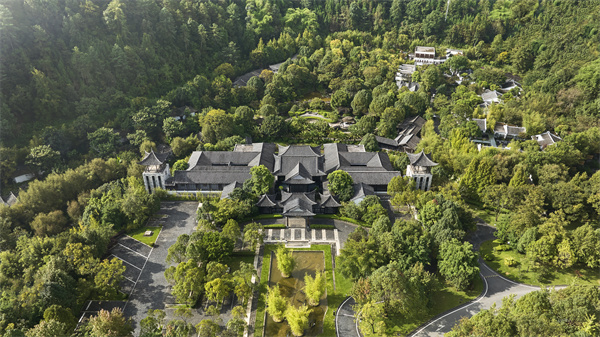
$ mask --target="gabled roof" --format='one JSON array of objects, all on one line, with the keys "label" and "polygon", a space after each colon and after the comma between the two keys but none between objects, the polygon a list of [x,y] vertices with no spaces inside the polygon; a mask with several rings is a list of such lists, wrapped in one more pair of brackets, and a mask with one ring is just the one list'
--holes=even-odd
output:
[{"label": "gabled roof", "polygon": [[250,167],[246,166],[220,166],[216,167],[212,166],[198,166],[190,170],[181,171],[179,170],[173,171],[173,176],[167,180],[167,183],[172,184],[229,184],[233,182],[242,182],[251,178]]},{"label": "gabled roof", "polygon": [[261,197],[257,203],[256,205],[259,207],[272,207],[277,205],[276,201],[275,200],[275,196],[273,195],[269,195],[265,194],[261,196]]},{"label": "gabled roof", "polygon": [[302,199],[295,198],[284,206],[282,214],[289,217],[301,217],[312,216],[316,215],[312,211],[312,205],[308,204]]},{"label": "gabled roof", "polygon": [[393,147],[397,147],[398,145],[397,141],[393,139],[388,138],[379,136],[376,135],[375,138],[376,139],[378,143]]},{"label": "gabled roof", "polygon": [[11,191],[9,195],[6,199],[7,200],[3,199],[0,195],[0,205],[5,205],[10,207],[11,206],[18,202],[17,196]]},{"label": "gabled roof", "polygon": [[155,153],[151,148],[151,152],[145,152],[145,156],[144,157],[138,164],[145,166],[156,166],[161,165],[165,162],[167,157],[168,157],[169,153]]},{"label": "gabled roof", "polygon": [[485,132],[487,129],[487,121],[484,117],[484,119],[479,119],[473,118],[472,121],[475,121],[477,124],[479,128],[482,132]]},{"label": "gabled roof", "polygon": [[544,148],[547,146],[554,144],[557,142],[562,140],[560,137],[554,134],[549,131],[530,137],[534,140],[536,140],[541,147]]},{"label": "gabled roof", "polygon": [[426,167],[430,167],[437,166],[438,164],[432,161],[430,157],[430,155],[426,155],[423,150],[421,152],[417,154],[413,154],[407,153],[407,155],[410,161],[411,165],[416,166]]},{"label": "gabled roof", "polygon": [[296,166],[285,176],[285,183],[292,184],[311,184],[315,182],[312,179],[311,175],[302,163],[298,162]]},{"label": "gabled roof", "polygon": [[370,186],[361,182],[353,185],[354,194],[351,200],[349,201],[353,201],[360,198],[364,197],[368,195],[374,195],[375,193],[374,189]]},{"label": "gabled roof", "polygon": [[300,199],[304,200],[307,204],[314,205],[318,203],[315,200],[315,196],[316,192],[315,191],[309,192],[296,192],[292,193],[283,191],[281,192],[282,198],[281,203],[279,204],[284,205],[295,199]]},{"label": "gabled roof", "polygon": [[324,193],[326,194],[320,194],[320,206],[323,207],[335,208],[336,207],[341,207],[341,205],[337,199],[329,193]]},{"label": "gabled roof", "polygon": [[499,102],[501,98],[502,94],[499,92],[495,90],[491,91],[492,90],[486,90],[480,95],[483,101],[486,102]]},{"label": "gabled roof", "polygon": [[275,159],[273,173],[278,176],[285,176],[296,167],[298,163],[302,163],[304,167],[309,173],[311,177],[326,175],[323,171],[323,164],[324,160],[322,155],[320,153],[320,147],[311,147],[307,145],[291,145],[286,147],[280,146],[279,149],[279,154],[274,156]]},{"label": "gabled roof", "polygon": [[380,152],[374,152],[372,157],[367,163],[367,167],[371,167],[382,168],[388,171],[394,170],[389,160],[388,156]]},{"label": "gabled roof", "polygon": [[233,191],[236,188],[240,188],[244,185],[240,182],[235,181],[223,187],[223,188],[220,199],[230,198],[229,197],[229,196]]},{"label": "gabled roof", "polygon": [[313,147],[306,145],[295,145],[283,146],[279,145],[279,151],[278,155],[281,156],[303,156],[301,157],[310,156],[317,157],[321,156],[320,151],[320,147]]}]

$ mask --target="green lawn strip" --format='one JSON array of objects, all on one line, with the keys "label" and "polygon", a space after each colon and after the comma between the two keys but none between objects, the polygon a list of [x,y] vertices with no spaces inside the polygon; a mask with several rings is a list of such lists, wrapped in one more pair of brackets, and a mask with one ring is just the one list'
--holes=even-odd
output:
[{"label": "green lawn strip", "polygon": [[335,229],[335,227],[334,225],[322,224],[311,224],[309,225],[310,229]]},{"label": "green lawn strip", "polygon": [[[345,296],[339,291],[340,287],[348,287],[340,275],[341,284],[338,280],[338,274],[336,274],[336,291],[333,290],[333,276],[331,272],[332,268],[331,249],[331,245],[312,245],[311,248],[292,248],[293,251],[324,251],[327,286],[327,293],[328,307],[324,321],[324,331],[322,335],[327,336],[335,335],[335,317],[332,313],[338,308]],[[276,249],[277,245],[265,245],[261,273],[261,280],[259,286],[259,296],[256,314],[255,331],[256,336],[262,335],[262,331],[264,324],[265,300],[264,295],[267,290],[270,259],[271,252]]]},{"label": "green lawn strip", "polygon": [[[146,227],[139,228],[128,233],[126,234],[129,236],[143,243],[152,247],[156,241],[159,234],[162,228],[160,227],[156,227],[144,226]],[[144,236],[145,231],[152,231],[154,235],[150,236]]]},{"label": "green lawn strip", "polygon": [[[557,269],[551,268],[548,276],[544,278],[541,276],[539,270],[533,267],[526,255],[520,253],[515,250],[501,251],[494,250],[495,247],[501,244],[498,240],[489,240],[481,244],[480,253],[482,257],[494,257],[491,260],[485,259],[486,264],[500,274],[516,282],[534,285],[544,285],[548,286],[555,285],[568,285],[573,283],[587,285],[598,285],[600,281],[600,272],[592,270],[582,265],[576,265],[572,267],[564,269]],[[512,257],[517,261],[517,265],[512,267],[507,266],[504,262],[507,257]],[[578,272],[582,277],[576,276]]]},{"label": "green lawn strip", "polygon": [[283,215],[279,214],[259,214],[261,215],[252,216],[245,218],[240,221],[240,223],[251,222],[257,220],[266,219],[270,219],[283,218]]},{"label": "green lawn strip", "polygon": [[318,218],[320,218],[335,219],[348,222],[351,223],[362,226],[369,227],[367,224],[361,221],[350,218],[344,217],[338,215],[332,214],[318,214],[313,217]]},{"label": "green lawn strip", "polygon": [[[465,291],[459,291],[455,288],[449,285],[433,293],[432,297],[433,299],[432,307],[429,313],[415,320],[410,321],[403,317],[389,317],[384,320],[387,326],[387,333],[390,335],[406,335],[431,319],[438,315],[451,309],[475,299],[480,295],[483,290],[483,281],[478,277],[473,285],[473,289]],[[367,333],[366,336],[375,336]]]},{"label": "green lawn strip", "polygon": [[286,227],[286,225],[282,224],[273,224],[269,225],[264,225],[263,228],[266,229],[285,229]]}]

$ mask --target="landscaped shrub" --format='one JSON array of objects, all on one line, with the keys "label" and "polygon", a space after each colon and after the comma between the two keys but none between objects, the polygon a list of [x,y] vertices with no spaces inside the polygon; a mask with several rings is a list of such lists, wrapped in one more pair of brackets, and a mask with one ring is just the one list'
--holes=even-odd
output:
[{"label": "landscaped shrub", "polygon": [[310,227],[310,229],[335,229],[335,227],[334,225],[320,224],[311,224]]},{"label": "landscaped shrub", "polygon": [[494,246],[494,250],[499,252],[502,251],[507,251],[511,249],[511,247],[507,244],[502,244],[500,245],[499,245],[495,247]]},{"label": "landscaped shrub", "polygon": [[518,263],[515,258],[511,257],[506,257],[504,260],[504,264],[507,266],[512,267],[516,266]]}]

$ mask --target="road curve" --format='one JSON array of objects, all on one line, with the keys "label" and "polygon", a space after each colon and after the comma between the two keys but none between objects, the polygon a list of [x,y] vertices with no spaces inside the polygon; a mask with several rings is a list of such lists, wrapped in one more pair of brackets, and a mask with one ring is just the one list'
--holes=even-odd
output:
[{"label": "road curve", "polygon": [[349,297],[340,305],[335,314],[336,328],[336,337],[361,337],[354,321],[354,312],[352,306],[356,304],[355,300],[351,297]]},{"label": "road curve", "polygon": [[[503,298],[513,294],[518,298],[530,292],[538,290],[541,288],[514,282],[503,277],[486,265],[481,257],[479,258],[480,274],[484,281],[484,290],[481,296],[473,301],[444,313],[412,332],[409,336],[419,337],[428,336],[443,336],[443,334],[449,332],[459,321],[463,317],[470,317],[482,310],[488,309],[495,303],[500,306]],[[471,235],[469,240],[473,245],[475,250],[479,250],[481,243],[494,238],[495,228],[483,223],[478,223],[476,232]]]}]

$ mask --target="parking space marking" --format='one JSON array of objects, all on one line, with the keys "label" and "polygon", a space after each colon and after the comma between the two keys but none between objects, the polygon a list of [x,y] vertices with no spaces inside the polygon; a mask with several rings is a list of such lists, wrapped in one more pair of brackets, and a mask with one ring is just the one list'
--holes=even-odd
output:
[{"label": "parking space marking", "polygon": [[131,279],[125,276],[123,276],[125,280],[127,280],[133,283],[134,283],[136,282]]},{"label": "parking space marking", "polygon": [[125,260],[113,254],[110,255],[124,262],[141,271],[143,269],[141,268],[140,268]]},{"label": "parking space marking", "polygon": [[124,245],[119,242],[120,243],[116,243],[119,245],[139,255],[145,257],[143,258],[148,258],[148,256],[146,256],[128,247]]}]

